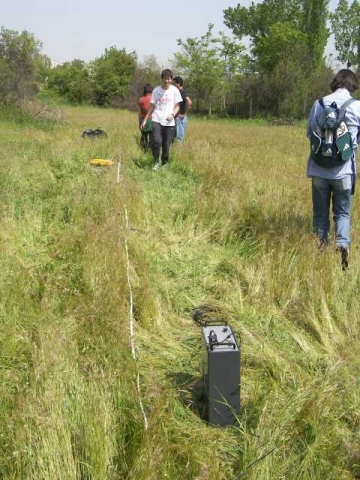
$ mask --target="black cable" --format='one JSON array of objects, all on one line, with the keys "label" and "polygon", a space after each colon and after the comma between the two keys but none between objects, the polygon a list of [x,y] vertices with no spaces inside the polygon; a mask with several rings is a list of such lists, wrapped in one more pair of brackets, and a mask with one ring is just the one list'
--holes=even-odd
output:
[{"label": "black cable", "polygon": [[214,315],[219,313],[215,308],[210,305],[205,304],[200,306],[193,309],[192,312],[192,317],[194,321],[197,325],[201,327],[205,327],[215,325],[227,325],[227,321],[220,319],[214,320]]}]

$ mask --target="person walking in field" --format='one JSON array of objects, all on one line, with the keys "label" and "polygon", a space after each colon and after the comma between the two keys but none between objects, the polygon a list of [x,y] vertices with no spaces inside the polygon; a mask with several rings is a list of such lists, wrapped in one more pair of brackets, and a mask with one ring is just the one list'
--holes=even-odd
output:
[{"label": "person walking in field", "polygon": [[181,94],[177,88],[172,85],[173,74],[170,69],[166,69],[161,72],[161,85],[155,88],[152,93],[149,109],[141,125],[141,129],[144,130],[148,119],[152,117],[153,128],[150,142],[153,156],[155,163],[153,169],[158,170],[161,166],[165,166],[169,160],[169,150],[172,142],[175,123],[175,117],[179,110],[179,104],[182,100]]},{"label": "person walking in field", "polygon": [[179,111],[175,118],[175,122],[176,132],[174,140],[178,141],[183,144],[187,125],[187,114],[192,104],[192,102],[190,98],[186,92],[183,87],[184,83],[182,77],[176,75],[173,80],[174,85],[179,89],[182,99],[180,106]]},{"label": "person walking in field", "polygon": [[140,145],[143,151],[147,151],[150,146],[150,134],[152,130],[152,125],[151,118],[148,119],[146,124],[143,130],[141,127],[145,117],[150,107],[151,95],[153,91],[153,87],[149,84],[145,84],[143,91],[143,95],[139,99],[138,103],[139,109],[138,118],[139,116],[139,127],[141,131]]},{"label": "person walking in field", "polygon": [[360,129],[360,101],[356,101],[350,96],[359,86],[357,77],[350,69],[342,69],[336,75],[330,85],[331,93],[313,104],[309,117],[307,135],[310,140],[311,151],[307,166],[307,175],[312,181],[313,226],[321,247],[327,245],[330,227],[330,203],[332,199],[332,208],[335,227],[335,238],[336,248],[340,255],[343,271],[348,267],[348,257],[350,241],[350,214],[352,199],[354,193],[356,170],[356,158]]}]

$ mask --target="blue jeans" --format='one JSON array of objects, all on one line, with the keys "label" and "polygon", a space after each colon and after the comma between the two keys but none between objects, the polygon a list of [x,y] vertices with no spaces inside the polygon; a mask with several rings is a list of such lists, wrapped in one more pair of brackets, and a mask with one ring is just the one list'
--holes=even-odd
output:
[{"label": "blue jeans", "polygon": [[184,118],[178,117],[175,118],[176,128],[176,140],[180,141],[182,143],[184,142],[184,138],[187,124],[187,116],[182,117]]},{"label": "blue jeans", "polygon": [[318,237],[321,243],[327,243],[330,226],[329,214],[330,206],[330,200],[332,195],[333,218],[335,225],[336,246],[348,248],[350,243],[350,219],[352,179],[352,175],[348,175],[341,179],[333,180],[317,177],[312,177],[313,222],[314,230]]}]

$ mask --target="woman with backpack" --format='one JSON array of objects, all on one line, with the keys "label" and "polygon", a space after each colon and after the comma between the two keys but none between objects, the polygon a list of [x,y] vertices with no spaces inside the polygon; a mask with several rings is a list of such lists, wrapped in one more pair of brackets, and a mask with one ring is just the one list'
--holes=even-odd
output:
[{"label": "woman with backpack", "polygon": [[352,197],[354,193],[356,170],[356,157],[360,127],[360,101],[356,101],[350,96],[359,86],[358,78],[350,69],[342,69],[336,75],[330,85],[332,93],[315,102],[309,115],[307,135],[312,145],[307,167],[307,176],[312,179],[313,226],[321,247],[327,245],[330,226],[330,202],[332,198],[333,217],[335,225],[335,239],[336,249],[340,253],[343,271],[348,267],[348,256],[350,241],[350,214]]}]

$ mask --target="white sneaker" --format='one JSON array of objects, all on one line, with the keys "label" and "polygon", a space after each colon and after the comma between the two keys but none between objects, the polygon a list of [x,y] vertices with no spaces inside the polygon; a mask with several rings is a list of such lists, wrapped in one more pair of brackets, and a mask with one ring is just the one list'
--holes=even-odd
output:
[{"label": "white sneaker", "polygon": [[156,171],[160,169],[161,165],[161,164],[160,162],[156,162],[152,169],[152,170]]}]

